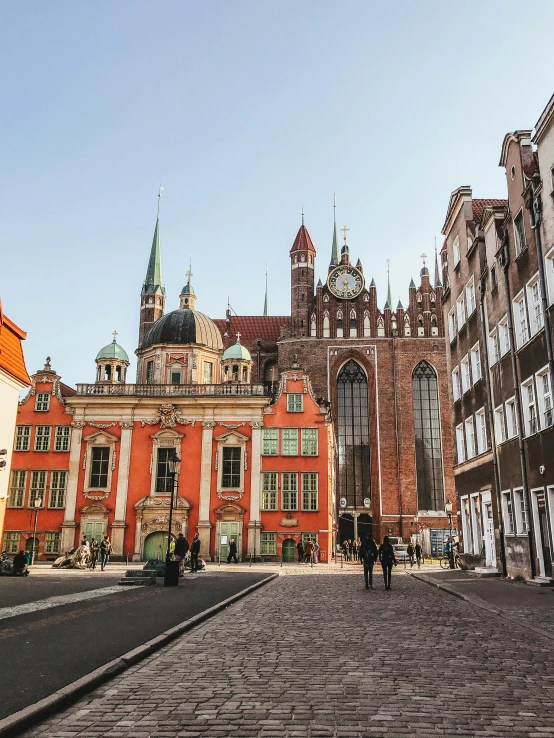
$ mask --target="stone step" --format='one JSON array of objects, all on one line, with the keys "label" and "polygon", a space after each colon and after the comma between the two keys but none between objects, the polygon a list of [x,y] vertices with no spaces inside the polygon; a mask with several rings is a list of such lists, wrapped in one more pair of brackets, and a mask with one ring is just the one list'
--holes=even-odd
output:
[{"label": "stone step", "polygon": [[126,570],[125,577],[133,578],[137,579],[142,578],[148,579],[153,577],[155,580],[155,572],[150,570],[131,569],[133,570]]},{"label": "stone step", "polygon": [[141,577],[137,578],[130,577],[126,577],[121,579],[118,583],[119,585],[132,586],[142,586],[155,585],[156,583],[155,577],[153,578],[145,578]]},{"label": "stone step", "polygon": [[544,587],[554,587],[554,578],[537,576],[533,579],[527,580],[527,584],[535,586]]},{"label": "stone step", "polygon": [[495,568],[491,567],[476,567],[473,572],[481,577],[500,577],[501,573]]}]

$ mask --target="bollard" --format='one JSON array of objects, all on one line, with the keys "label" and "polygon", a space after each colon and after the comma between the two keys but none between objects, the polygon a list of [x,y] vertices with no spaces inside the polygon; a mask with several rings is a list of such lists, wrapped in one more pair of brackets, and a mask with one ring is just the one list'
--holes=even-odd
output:
[{"label": "bollard", "polygon": [[281,554],[280,561],[280,566],[282,569],[283,565],[283,557]]},{"label": "bollard", "polygon": [[343,566],[343,554],[341,551],[341,565],[340,567],[342,570]]}]

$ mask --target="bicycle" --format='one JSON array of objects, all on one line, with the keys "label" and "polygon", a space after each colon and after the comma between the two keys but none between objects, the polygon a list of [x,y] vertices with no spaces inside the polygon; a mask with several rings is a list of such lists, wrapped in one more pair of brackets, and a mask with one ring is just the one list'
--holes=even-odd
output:
[{"label": "bicycle", "polygon": [[[439,562],[442,569],[450,569],[450,555],[446,555],[441,558]],[[460,568],[460,558],[459,554],[454,554],[454,568]]]}]

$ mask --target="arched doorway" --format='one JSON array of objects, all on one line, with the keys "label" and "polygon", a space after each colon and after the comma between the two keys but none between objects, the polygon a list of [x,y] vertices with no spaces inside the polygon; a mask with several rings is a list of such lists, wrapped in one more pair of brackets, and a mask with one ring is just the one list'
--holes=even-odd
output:
[{"label": "arched doorway", "polygon": [[165,560],[167,549],[167,532],[163,531],[157,531],[146,536],[144,543],[143,559],[146,561],[153,560]]},{"label": "arched doorway", "polygon": [[282,560],[284,563],[289,562],[294,562],[296,558],[296,544],[294,540],[290,538],[283,540],[282,549]]},{"label": "arched doorway", "polygon": [[371,503],[369,424],[368,397],[368,382],[366,374],[360,365],[351,358],[341,369],[337,378],[337,436],[338,450],[337,497],[341,505],[341,514],[339,518],[339,541],[354,537],[353,518],[349,517],[355,512],[366,512]]}]

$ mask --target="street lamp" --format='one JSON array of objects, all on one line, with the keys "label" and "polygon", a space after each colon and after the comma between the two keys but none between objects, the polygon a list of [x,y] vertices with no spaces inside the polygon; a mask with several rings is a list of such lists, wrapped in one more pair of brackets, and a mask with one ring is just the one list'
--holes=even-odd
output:
[{"label": "street lamp", "polygon": [[164,579],[164,586],[178,586],[179,568],[178,562],[171,561],[170,554],[170,548],[172,532],[172,525],[175,491],[176,485],[178,488],[177,475],[177,466],[181,461],[174,448],[173,453],[168,459],[168,469],[171,480],[171,492],[168,531],[168,537],[166,555]]},{"label": "street lamp", "polygon": [[[35,550],[35,545],[37,525],[38,515],[39,510],[42,506],[42,498],[35,498],[34,503],[34,517],[33,536],[32,543],[31,560],[31,564],[34,564]],[[37,552],[38,555],[38,549]]]},{"label": "street lamp", "polygon": [[455,569],[454,556],[452,541],[452,522],[453,506],[449,499],[447,500],[445,506],[445,512],[448,517],[449,527],[449,549],[448,553],[449,559],[449,569]]}]

